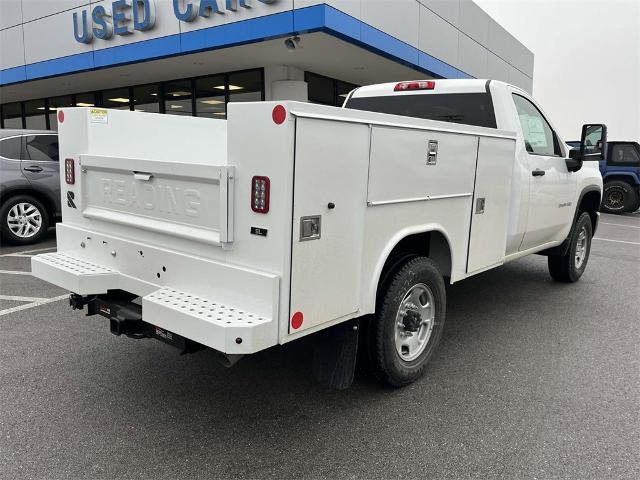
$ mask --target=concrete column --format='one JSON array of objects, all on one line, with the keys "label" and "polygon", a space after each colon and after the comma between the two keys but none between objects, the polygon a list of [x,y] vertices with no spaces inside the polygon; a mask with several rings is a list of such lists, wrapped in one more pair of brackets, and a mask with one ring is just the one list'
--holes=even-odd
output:
[{"label": "concrete column", "polygon": [[267,101],[280,100],[291,100],[308,102],[308,88],[307,84],[304,80],[304,71],[298,67],[283,65],[276,65],[274,66],[268,66],[264,68],[265,74],[265,98]]}]

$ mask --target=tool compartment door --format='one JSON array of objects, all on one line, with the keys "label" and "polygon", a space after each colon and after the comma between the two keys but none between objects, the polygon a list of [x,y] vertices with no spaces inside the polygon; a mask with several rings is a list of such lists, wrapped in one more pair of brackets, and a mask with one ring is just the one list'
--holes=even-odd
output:
[{"label": "tool compartment door", "polygon": [[471,216],[471,227],[467,268],[467,273],[474,273],[502,263],[505,256],[508,224],[511,201],[511,186],[515,154],[515,141],[511,139],[484,137],[479,137],[474,194]]},{"label": "tool compartment door", "polygon": [[342,123],[317,119],[297,118],[296,139],[293,212],[290,317],[300,311],[303,315],[303,324],[296,329],[289,325],[289,333],[306,330],[322,324],[354,313],[359,310],[362,253],[369,156],[370,130],[368,125]]}]

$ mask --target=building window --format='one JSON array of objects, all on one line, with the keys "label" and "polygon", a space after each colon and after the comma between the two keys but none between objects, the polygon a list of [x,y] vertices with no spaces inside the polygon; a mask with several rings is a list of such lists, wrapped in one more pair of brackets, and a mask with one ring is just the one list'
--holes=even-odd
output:
[{"label": "building window", "polygon": [[2,106],[2,127],[9,129],[23,129],[22,110],[22,104],[19,102],[16,103],[6,104]]},{"label": "building window", "polygon": [[182,79],[162,83],[123,87],[97,92],[91,92],[1,105],[0,125],[4,128],[40,128],[57,129],[57,109],[76,106],[81,107],[99,106],[112,109],[131,110],[222,119],[226,118],[228,102],[264,101],[264,69],[248,70],[188,79]]},{"label": "building window", "polygon": [[176,81],[165,83],[164,104],[165,114],[193,116],[193,95],[192,80],[182,80],[180,81]]},{"label": "building window", "polygon": [[44,100],[32,100],[24,103],[25,127],[28,129],[47,130],[46,108]]},{"label": "building window", "polygon": [[70,107],[74,106],[73,98],[72,95],[61,96],[48,99],[48,105],[49,127],[50,129],[57,130],[57,109],[62,108]]},{"label": "building window", "polygon": [[107,90],[102,93],[103,99],[103,105],[105,108],[121,110],[131,110],[130,88],[119,88],[117,89]]},{"label": "building window", "polygon": [[88,93],[79,94],[75,95],[75,107],[91,107],[96,106],[96,94],[92,92]]},{"label": "building window", "polygon": [[257,70],[234,73],[229,75],[228,88],[229,102],[251,102],[264,100],[263,93],[263,74],[262,70],[256,71]]},{"label": "building window", "polygon": [[305,72],[305,80],[308,85],[308,94],[310,102],[315,103],[332,106],[342,106],[349,92],[359,86],[356,85],[310,72]]},{"label": "building window", "polygon": [[195,84],[196,104],[196,115],[199,117],[214,118],[226,118],[226,84],[224,75],[218,75],[216,76],[206,77],[197,79]]},{"label": "building window", "polygon": [[134,110],[143,112],[158,113],[160,112],[159,86],[156,84],[145,85],[137,86],[133,88],[133,94]]}]

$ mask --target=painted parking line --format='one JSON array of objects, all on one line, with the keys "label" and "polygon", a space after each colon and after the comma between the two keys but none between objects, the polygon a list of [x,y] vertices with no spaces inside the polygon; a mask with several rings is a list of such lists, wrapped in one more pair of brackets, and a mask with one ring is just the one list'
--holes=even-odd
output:
[{"label": "painted parking line", "polygon": [[57,247],[53,246],[55,247],[50,247],[37,249],[33,249],[19,252],[16,252],[5,254],[0,255],[0,257],[29,257],[33,255],[31,254],[35,254],[52,250],[56,250]]},{"label": "painted parking line", "polygon": [[0,274],[17,275],[32,275],[32,273],[31,272],[23,271],[18,271],[4,270],[0,270]]},{"label": "painted parking line", "polygon": [[59,301],[65,299],[69,298],[69,294],[65,294],[60,296],[48,299],[44,299],[15,307],[10,308],[2,310],[0,310],[0,316],[7,315],[16,312],[29,309],[43,305]]},{"label": "painted parking line", "polygon": [[0,295],[0,300],[26,302],[32,302],[48,300],[45,298],[32,297],[18,296],[4,295]]},{"label": "painted parking line", "polygon": [[623,227],[627,228],[631,228],[640,229],[640,226],[629,225],[614,223],[600,222],[600,224],[607,225]]},{"label": "painted parking line", "polygon": [[602,241],[618,243],[636,245],[640,245],[640,242],[634,242],[618,240],[608,239],[596,237],[594,237],[593,240],[598,240]]}]

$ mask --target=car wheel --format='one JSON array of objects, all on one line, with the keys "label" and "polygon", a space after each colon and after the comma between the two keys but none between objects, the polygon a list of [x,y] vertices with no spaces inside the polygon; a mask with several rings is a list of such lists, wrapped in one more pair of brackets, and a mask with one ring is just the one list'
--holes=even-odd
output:
[{"label": "car wheel", "polygon": [[23,245],[35,243],[42,239],[46,233],[49,226],[49,215],[46,209],[42,203],[34,197],[27,195],[19,195],[6,200],[0,209],[0,232],[4,241],[16,245]]},{"label": "car wheel", "polygon": [[548,258],[548,266],[550,274],[554,280],[566,283],[572,283],[578,281],[586,269],[590,253],[591,244],[593,233],[591,219],[588,213],[582,212],[572,230],[569,248],[566,254],[562,256],[556,255],[550,255]]},{"label": "car wheel", "polygon": [[416,257],[403,264],[389,278],[386,286],[380,294],[379,306],[368,327],[368,344],[370,368],[379,380],[388,385],[395,387],[405,386],[413,382],[423,374],[426,366],[433,356],[440,341],[444,325],[446,305],[446,291],[443,277],[433,262],[425,257]]},{"label": "car wheel", "polygon": [[626,182],[618,180],[605,183],[603,191],[603,198],[601,208],[602,212],[616,214],[634,211],[634,207],[638,204],[638,194],[631,185]]}]

